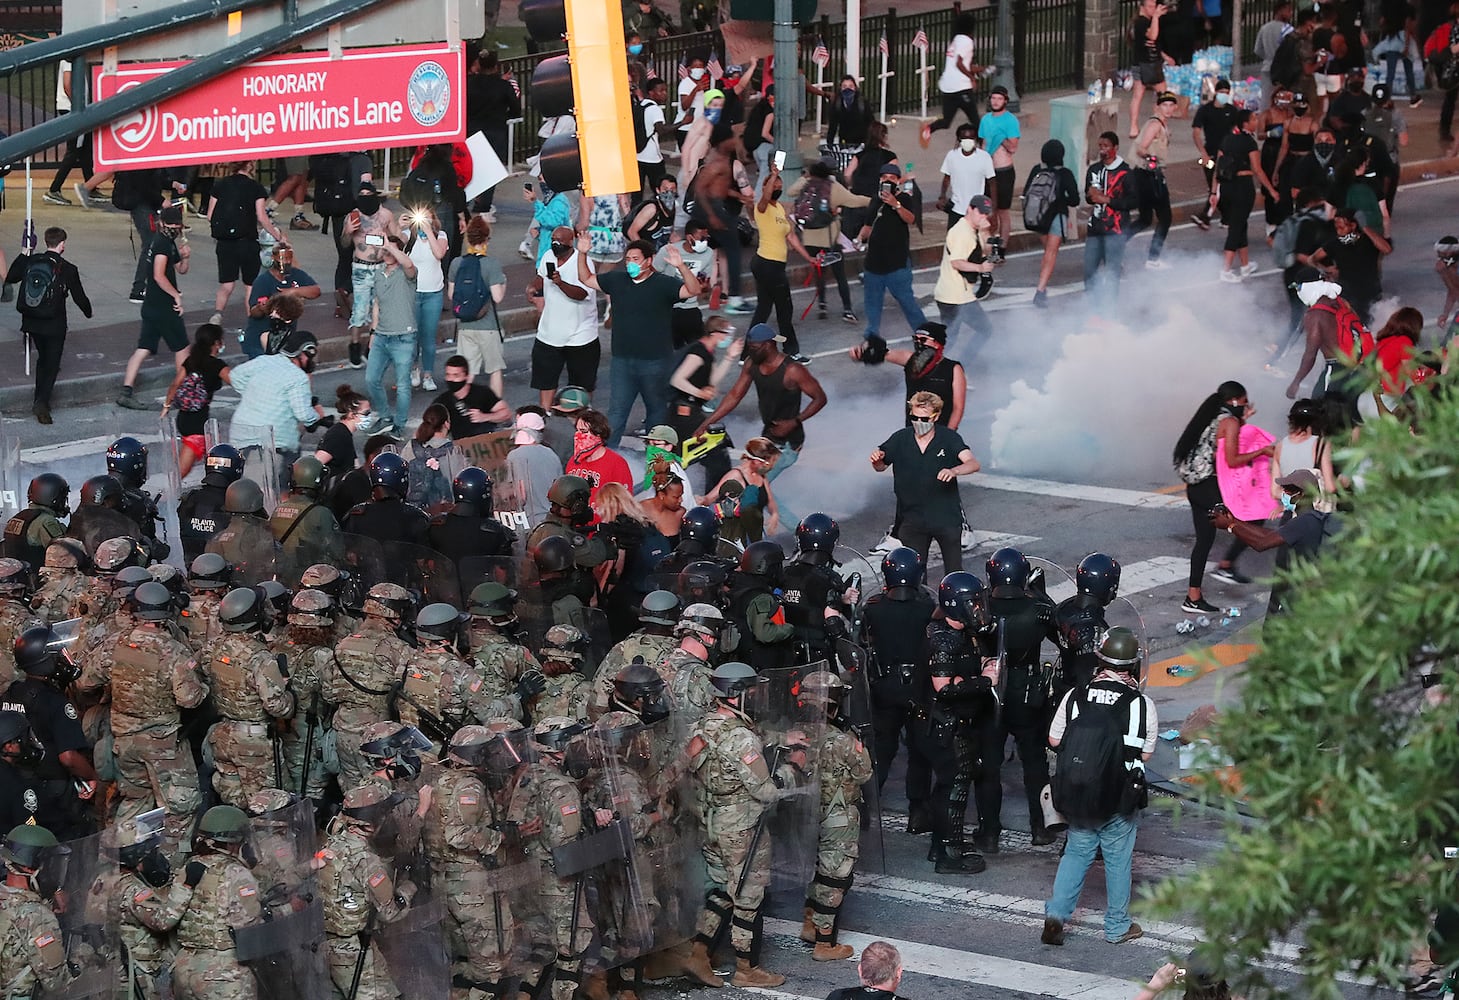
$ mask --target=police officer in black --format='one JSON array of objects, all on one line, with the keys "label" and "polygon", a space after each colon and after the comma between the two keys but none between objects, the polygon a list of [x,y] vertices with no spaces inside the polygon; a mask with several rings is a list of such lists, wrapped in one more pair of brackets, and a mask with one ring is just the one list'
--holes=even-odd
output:
[{"label": "police officer in black", "polygon": [[88,555],[94,559],[97,547],[108,539],[122,537],[139,541],[144,537],[139,524],[124,514],[121,509],[124,493],[122,485],[113,475],[103,474],[88,479],[81,488],[78,507],[70,519],[66,534],[84,543]]},{"label": "police officer in black", "polygon": [[6,523],[0,548],[0,555],[23,561],[35,569],[44,565],[46,549],[53,540],[66,534],[66,527],[59,519],[69,514],[69,485],[63,477],[54,473],[43,473],[30,481],[27,493],[28,506],[13,517]]},{"label": "police officer in black", "polygon": [[727,567],[731,564],[729,560],[718,555],[720,540],[720,517],[712,507],[696,506],[684,511],[677,547],[659,562],[655,570],[655,575],[665,579],[669,576],[680,574],[690,564],[703,561],[715,561]]},{"label": "police officer in black", "polygon": [[[1048,728],[1057,703],[1053,695],[1054,680],[1052,668],[1045,668],[1041,656],[1042,640],[1055,637],[1053,604],[1042,591],[1030,588],[1031,567],[1023,553],[1009,546],[995,551],[986,564],[989,593],[980,634],[985,655],[1003,655],[1000,699],[999,759],[991,766],[996,773],[1008,735],[1013,737],[1022,766],[1033,844],[1051,844],[1055,837],[1045,830],[1039,797],[1049,778],[1046,753]],[[983,824],[974,841],[983,853],[998,853],[1001,830],[1001,781],[992,781],[989,790],[990,797],[996,790],[999,806],[982,815]]]},{"label": "police officer in black", "polygon": [[474,557],[506,557],[512,555],[515,535],[493,516],[493,491],[491,479],[486,471],[477,467],[468,467],[460,472],[453,481],[454,505],[447,511],[437,515],[431,521],[428,534],[430,546],[437,551],[448,555],[460,565],[463,560]]},{"label": "police officer in black", "polygon": [[152,558],[159,560],[165,559],[168,552],[162,551],[157,539],[156,526],[162,519],[157,507],[156,498],[146,493],[143,488],[148,475],[148,448],[134,437],[124,436],[113,442],[106,452],[107,471],[121,483],[124,491],[120,507],[121,511],[140,526],[143,538],[149,542]]},{"label": "police officer in black", "polygon": [[343,531],[368,537],[384,545],[392,543],[406,543],[423,547],[429,544],[430,517],[423,510],[405,500],[408,492],[408,471],[405,461],[397,454],[382,451],[369,463],[368,474],[372,490],[372,499],[354,506],[345,517],[341,526]]},{"label": "police officer in black", "polygon": [[200,484],[183,494],[178,503],[179,537],[188,564],[206,550],[207,544],[227,523],[229,518],[224,512],[224,501],[227,488],[243,476],[244,460],[232,445],[220,444],[210,450],[205,461],[205,471]]},{"label": "police officer in black", "polygon": [[804,663],[831,658],[834,643],[827,633],[826,614],[828,608],[845,613],[858,597],[834,569],[834,549],[840,535],[839,525],[829,515],[817,512],[806,516],[796,528],[797,554],[783,569],[783,599],[786,621],[796,628],[796,642],[803,651]]},{"label": "police officer in black", "polygon": [[1121,570],[1119,562],[1105,554],[1096,552],[1087,556],[1079,563],[1076,573],[1076,594],[1061,602],[1055,610],[1056,642],[1060,651],[1060,670],[1054,694],[1054,704],[1058,703],[1067,689],[1087,686],[1101,667],[1097,654],[1101,637],[1108,627],[1104,610],[1117,596]]},{"label": "police officer in black", "polygon": [[777,623],[773,619],[783,606],[777,593],[782,585],[784,554],[779,545],[771,540],[760,540],[750,544],[742,554],[738,568],[731,581],[727,615],[740,631],[741,641],[736,655],[758,671],[789,666],[795,662],[795,629],[793,625]]},{"label": "police officer in black", "polygon": [[862,623],[872,654],[870,670],[871,716],[878,787],[884,785],[904,734],[908,751],[906,789],[909,806],[907,833],[918,834],[932,830],[931,795],[931,763],[924,755],[925,746],[913,737],[916,725],[926,719],[917,697],[916,680],[925,674],[927,650],[925,636],[937,607],[937,598],[923,585],[924,567],[920,555],[909,547],[898,547],[883,558],[881,566],[886,589],[868,599],[862,611]]},{"label": "police officer in black", "polygon": [[65,835],[55,828],[50,828],[66,840],[91,833],[86,818],[87,804],[96,791],[98,777],[89,756],[91,748],[84,734],[77,708],[63,692],[80,674],[69,659],[57,634],[49,626],[38,624],[24,629],[15,639],[14,652],[17,669],[23,673],[0,698],[0,712],[21,712],[45,752],[41,774],[45,796],[63,807]]},{"label": "police officer in black", "polygon": [[[0,711],[0,824],[8,824],[8,828],[27,823],[51,828],[53,822],[66,822],[66,802],[52,797],[40,772],[40,766],[45,758],[44,749],[34,737],[22,711]],[[74,793],[68,787],[62,791],[67,798],[74,799]]]},{"label": "police officer in black", "polygon": [[1002,753],[996,743],[996,665],[986,667],[974,632],[983,622],[985,592],[982,582],[973,574],[960,570],[946,575],[939,585],[939,618],[933,618],[926,631],[927,661],[918,680],[919,700],[926,717],[919,728],[924,754],[933,764],[934,782],[932,798],[933,840],[928,855],[938,873],[977,874],[987,867],[981,854],[964,851],[964,826],[970,787],[977,778],[978,812],[986,817],[989,805],[996,823],[996,806],[988,794],[987,771],[995,783]]},{"label": "police officer in black", "polygon": [[728,593],[729,571],[723,563],[712,559],[697,559],[681,569],[675,582],[674,590],[684,607],[698,602],[717,607],[722,613],[728,606]]}]

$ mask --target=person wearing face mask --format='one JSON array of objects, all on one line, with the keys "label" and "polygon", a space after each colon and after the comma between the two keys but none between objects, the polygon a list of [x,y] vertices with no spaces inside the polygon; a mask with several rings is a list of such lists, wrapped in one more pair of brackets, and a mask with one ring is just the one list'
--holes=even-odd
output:
[{"label": "person wearing face mask", "polygon": [[855,76],[847,75],[842,78],[839,89],[830,100],[828,131],[826,141],[829,146],[836,146],[838,137],[843,148],[861,147],[866,141],[868,128],[873,120],[872,110],[860,91]]},{"label": "person wearing face mask", "polygon": [[896,510],[894,534],[926,562],[932,541],[936,541],[948,572],[962,570],[961,538],[963,515],[957,478],[978,472],[981,465],[958,433],[937,422],[944,406],[940,397],[931,392],[917,391],[908,398],[909,425],[897,430],[869,454],[872,468],[879,473],[892,468]]},{"label": "person wearing face mask", "polygon": [[[943,404],[936,421],[952,430],[957,430],[964,414],[967,390],[966,374],[960,362],[945,356],[948,329],[942,322],[928,321],[920,325],[913,333],[913,349],[893,348],[886,351],[885,362],[903,367],[906,393],[909,397],[917,391],[932,392]],[[851,358],[869,364],[880,363],[870,360],[870,353],[858,345],[848,352]]]},{"label": "person wearing face mask", "polygon": [[1256,551],[1278,550],[1276,563],[1278,582],[1274,585],[1267,610],[1268,615],[1283,613],[1286,586],[1279,573],[1291,565],[1293,558],[1302,561],[1313,560],[1320,554],[1324,541],[1338,533],[1343,525],[1335,514],[1317,510],[1314,505],[1321,496],[1320,484],[1312,469],[1301,468],[1276,480],[1276,485],[1281,489],[1282,517],[1275,530],[1261,524],[1237,521],[1228,511],[1218,509],[1211,514],[1212,529],[1229,531],[1238,541]]},{"label": "person wearing face mask", "polygon": [[[677,245],[683,264],[696,276],[702,287],[710,287],[714,278],[716,257],[715,250],[709,245],[709,226],[703,221],[694,217],[685,224],[683,242]],[[705,323],[697,297],[676,301],[672,313],[672,328],[674,347],[678,350],[699,340],[704,334]],[[677,276],[677,267],[668,261],[668,251],[666,246],[655,255],[654,266],[659,273]]]},{"label": "person wearing face mask", "polygon": [[979,146],[975,127],[965,123],[957,129],[957,147],[946,154],[941,165],[942,182],[937,207],[947,212],[949,229],[966,214],[968,201],[973,195],[987,195],[996,175],[992,157]]},{"label": "person wearing face mask", "polygon": [[[677,93],[677,108],[675,118],[675,125],[679,133],[681,150],[684,147],[687,131],[694,120],[709,117],[704,114],[706,107],[706,95],[712,88],[713,82],[706,68],[706,59],[702,53],[696,52],[687,56],[687,74],[681,79]],[[686,156],[684,163],[690,162]]]},{"label": "person wearing face mask", "polygon": [[252,285],[246,301],[249,319],[245,326],[242,344],[244,353],[251,359],[264,352],[263,337],[272,330],[271,315],[283,299],[293,299],[300,303],[319,298],[321,291],[318,282],[305,271],[294,266],[294,253],[291,247],[277,243],[272,250],[269,269],[258,275]]},{"label": "person wearing face mask", "polygon": [[[1208,191],[1213,186],[1216,163],[1222,143],[1231,132],[1234,124],[1234,108],[1228,80],[1222,79],[1216,82],[1211,101],[1201,104],[1192,119],[1192,137],[1204,174]],[[1191,219],[1200,229],[1208,229],[1211,221],[1210,206],[1203,206]]]},{"label": "person wearing face mask", "polygon": [[1238,109],[1233,116],[1233,132],[1223,140],[1209,202],[1210,207],[1215,207],[1219,200],[1221,217],[1228,230],[1224,246],[1224,263],[1220,277],[1222,281],[1238,282],[1256,272],[1258,265],[1250,261],[1248,226],[1250,214],[1255,204],[1256,183],[1260,185],[1269,198],[1275,200],[1279,194],[1261,166],[1261,155],[1254,133],[1254,113],[1249,109]]},{"label": "person wearing face mask", "polygon": [[[871,197],[851,193],[834,174],[835,158],[829,155],[821,160],[811,164],[786,192],[788,197],[798,202],[807,188],[811,188],[813,206],[824,205],[828,212],[818,219],[815,213],[801,222],[800,240],[810,254],[817,254],[820,265],[814,269],[818,318],[823,320],[827,318],[825,272],[828,267],[835,279],[843,308],[842,317],[845,322],[853,324],[859,322],[852,308],[843,255],[838,249],[844,240],[843,219],[871,204]],[[817,224],[824,219],[825,225]]]},{"label": "person wearing face mask", "polygon": [[[669,383],[675,394],[670,404],[668,424],[683,442],[693,436],[701,421],[703,405],[713,400],[723,379],[742,353],[744,340],[736,337],[736,328],[728,318],[716,315],[707,321],[703,334],[683,350]],[[701,492],[707,484],[716,483],[729,471],[729,447],[719,447],[691,466]]]},{"label": "person wearing face mask", "polygon": [[312,394],[310,374],[314,368],[318,346],[316,337],[308,331],[295,331],[286,337],[277,354],[266,354],[231,370],[231,383],[240,395],[229,430],[229,442],[240,450],[267,447],[275,449],[280,458],[280,467],[298,459],[300,428],[312,431],[327,419]]},{"label": "person wearing face mask", "polygon": [[[1331,194],[1337,180],[1339,165],[1338,148],[1335,134],[1332,129],[1322,126],[1313,133],[1312,154],[1299,159],[1291,165],[1287,179],[1287,187],[1293,194],[1305,188],[1320,188],[1326,195]],[[1289,133],[1288,139],[1296,139]]]},{"label": "person wearing face mask", "polygon": [[1132,214],[1138,208],[1139,196],[1133,173],[1119,155],[1118,136],[1112,132],[1104,132],[1098,138],[1099,158],[1087,169],[1085,181],[1085,198],[1094,207],[1088,224],[1083,261],[1084,281],[1087,294],[1097,290],[1106,308],[1112,308],[1118,295],[1123,258],[1132,228]]},{"label": "person wearing face mask", "polygon": [[1312,264],[1324,272],[1328,279],[1340,285],[1345,299],[1349,302],[1364,325],[1371,325],[1374,304],[1382,297],[1381,258],[1392,251],[1392,245],[1374,228],[1364,225],[1355,210],[1344,208],[1333,217],[1334,236],[1311,256]]},{"label": "person wearing face mask", "polygon": [[158,212],[156,231],[144,252],[146,284],[142,297],[141,328],[136,348],[128,360],[123,384],[115,403],[122,408],[146,410],[152,405],[134,397],[133,386],[143,363],[156,352],[161,340],[175,353],[179,364],[188,345],[186,330],[183,320],[184,306],[182,294],[176,286],[177,275],[187,273],[191,254],[185,235],[187,228],[183,223],[183,210],[180,204],[165,206]]},{"label": "person wearing face mask", "polygon": [[1323,359],[1323,369],[1310,395],[1313,399],[1331,400],[1349,427],[1362,422],[1357,410],[1357,400],[1366,387],[1366,379],[1361,375],[1353,377],[1351,371],[1359,362],[1372,356],[1375,350],[1374,338],[1344,296],[1342,286],[1322,277],[1320,272],[1309,268],[1299,279],[1297,293],[1307,310],[1303,320],[1305,350],[1297,371],[1287,389],[1288,399],[1298,399],[1302,383],[1313,368],[1320,352]]},{"label": "person wearing face mask", "polygon": [[512,419],[512,410],[488,384],[472,378],[468,361],[463,355],[452,355],[445,363],[443,384],[445,390],[432,401],[446,408],[449,414],[449,429],[451,438],[458,441],[496,430],[499,425]]},{"label": "person wearing face mask", "polygon": [[538,391],[540,405],[545,409],[551,406],[564,366],[567,372],[567,384],[580,386],[590,392],[595,388],[601,353],[598,326],[597,294],[579,280],[573,229],[560,225],[552,231],[549,255],[540,263],[528,290],[529,301],[541,311],[532,350],[530,386]]},{"label": "person wearing face mask", "polygon": [[886,341],[879,335],[885,295],[890,292],[910,326],[914,328],[927,319],[913,291],[910,257],[910,227],[917,219],[918,199],[914,189],[903,186],[901,169],[896,162],[888,162],[881,166],[874,213],[864,221],[859,236],[866,246],[862,277],[866,326],[864,337],[873,348],[884,349]]},{"label": "person wearing face mask", "polygon": [[633,487],[631,471],[625,459],[604,444],[610,431],[608,419],[596,410],[586,409],[577,414],[573,458],[566,464],[565,474],[582,478],[590,484],[592,491],[591,501],[605,483],[619,483],[631,491]]},{"label": "person wearing face mask", "polygon": [[352,368],[364,367],[362,337],[370,327],[375,298],[376,280],[385,268],[385,262],[390,255],[386,249],[387,241],[393,237],[398,240],[400,236],[396,218],[390,210],[383,207],[384,198],[373,183],[367,180],[361,182],[355,200],[355,209],[346,218],[337,235],[340,244],[352,246],[351,280],[352,284],[352,306],[349,321],[350,338],[349,363]]},{"label": "person wearing face mask", "polygon": [[[185,479],[198,459],[203,458],[207,448],[205,431],[213,395],[226,383],[231,383],[230,367],[220,358],[224,333],[221,327],[214,324],[205,324],[198,329],[193,342],[165,397],[162,411],[164,416],[176,405],[176,396],[184,381],[195,375],[206,395],[200,408],[190,409],[177,408],[176,431],[182,445],[178,453],[178,476]],[[190,405],[195,405],[195,400],[190,400]]]},{"label": "person wearing face mask", "polygon": [[666,175],[660,178],[652,196],[640,202],[625,219],[623,229],[629,241],[646,241],[652,243],[656,249],[666,247],[673,233],[675,214],[678,203],[678,184],[674,177]]},{"label": "person wearing face mask", "polygon": [[356,467],[358,459],[353,437],[357,432],[366,435],[372,434],[379,421],[369,400],[348,385],[336,386],[336,409],[339,414],[333,426],[321,437],[313,456],[325,466],[327,474],[331,480],[341,478]]},{"label": "person wearing face mask", "polygon": [[783,184],[779,170],[772,164],[756,205],[754,219],[759,238],[757,252],[751,266],[751,271],[756,280],[757,302],[751,321],[752,325],[761,323],[768,319],[773,304],[780,333],[785,339],[790,359],[804,366],[812,360],[801,352],[794,325],[795,316],[787,270],[788,253],[791,248],[813,268],[817,265],[796,234],[795,228],[779,199],[783,192]]}]

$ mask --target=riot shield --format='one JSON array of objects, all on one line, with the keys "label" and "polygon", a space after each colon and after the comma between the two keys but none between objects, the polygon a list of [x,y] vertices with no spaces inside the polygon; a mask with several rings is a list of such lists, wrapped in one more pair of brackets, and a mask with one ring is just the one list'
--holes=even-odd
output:
[{"label": "riot shield", "polygon": [[[420,823],[416,818],[422,786],[430,784],[436,768],[431,764],[429,770],[413,779],[393,782],[393,788],[405,796],[396,806],[391,818],[382,823],[370,843],[392,870],[392,879],[397,891],[411,900],[405,913],[388,922],[376,920],[370,937],[385,959],[392,981],[406,1000],[441,1000],[449,993],[450,963],[445,946],[445,887],[422,840]],[[405,739],[412,739],[417,750],[430,751],[431,743],[417,731],[405,733]]]},{"label": "riot shield", "polygon": [[522,632],[520,642],[532,650],[541,650],[547,631],[554,623],[553,609],[544,596],[536,564],[529,556],[517,561],[515,573],[516,584],[512,589],[518,594],[515,609]]},{"label": "riot shield", "polygon": [[594,607],[574,608],[570,615],[570,624],[579,629],[585,637],[587,644],[582,660],[579,665],[579,671],[589,678],[594,677],[598,667],[612,647],[613,642],[606,613],[602,609]]},{"label": "riot shield", "polygon": [[385,542],[381,547],[389,580],[420,596],[421,605],[442,602],[463,609],[463,595],[461,591],[458,569],[454,561],[446,555],[429,548],[402,542]]},{"label": "riot shield", "polygon": [[316,846],[314,805],[307,800],[251,818],[244,860],[252,860],[251,870],[259,886],[259,899],[269,918],[233,932],[238,960],[253,970],[258,986],[259,1000],[294,1000],[299,997],[324,996],[330,990],[324,934],[323,904],[313,864]]},{"label": "riot shield", "polygon": [[497,582],[516,590],[517,576],[521,557],[513,556],[470,556],[457,561],[460,592],[464,600],[469,599],[471,592],[480,584],[486,582]]},{"label": "riot shield", "polygon": [[1150,649],[1148,635],[1143,618],[1128,598],[1116,597],[1104,610],[1106,625],[1111,628],[1122,626],[1130,629],[1137,638],[1141,656],[1140,687],[1143,691],[1148,680],[1147,669],[1150,664]]},{"label": "riot shield", "polygon": [[862,553],[847,546],[838,544],[834,552],[835,572],[850,585],[854,574],[860,574],[860,602],[864,603],[868,598],[880,592],[883,588],[883,579],[880,569],[880,561],[876,557]]},{"label": "riot shield", "polygon": [[258,484],[264,496],[266,509],[272,511],[277,505],[281,489],[281,483],[290,470],[283,468],[274,440],[273,431],[271,427],[248,427],[249,435],[262,443],[235,444],[245,460],[245,476]]},{"label": "riot shield", "polygon": [[182,495],[181,450],[186,447],[177,431],[175,418],[169,413],[159,418],[159,444],[149,452],[149,471],[154,475],[162,475],[166,482],[166,496],[174,502]]},{"label": "riot shield", "polygon": [[10,435],[8,426],[0,425],[0,474],[0,515],[7,520],[26,506],[25,499],[30,479],[23,465],[21,438]]},{"label": "riot shield", "polygon": [[881,807],[878,782],[875,776],[877,763],[872,729],[869,678],[865,669],[840,673],[841,680],[849,687],[842,702],[841,714],[847,725],[847,731],[863,743],[872,761],[873,773],[872,778],[861,786],[861,828],[857,869],[866,872],[885,873],[885,846],[881,820]]},{"label": "riot shield", "polygon": [[759,671],[764,681],[747,696],[747,710],[753,718],[764,742],[766,761],[773,773],[791,750],[791,744],[803,744],[806,756],[805,781],[784,790],[780,798],[766,810],[763,820],[765,834],[772,843],[772,891],[803,892],[814,874],[821,814],[817,758],[822,745],[826,723],[824,710],[800,697],[803,679],[811,673],[831,669],[825,660],[799,666]]},{"label": "riot shield", "polygon": [[98,547],[107,540],[119,537],[125,537],[140,541],[143,533],[137,523],[118,510],[100,507],[86,507],[73,513],[66,534],[81,541],[86,548],[88,556],[94,558]]},{"label": "riot shield", "polygon": [[339,568],[350,573],[352,583],[361,601],[374,585],[391,580],[381,543],[372,538],[352,533],[341,533],[340,542],[342,553],[342,564]]},{"label": "riot shield", "polygon": [[278,571],[278,547],[267,520],[245,514],[231,514],[227,523],[208,543],[205,551],[221,555],[233,568],[233,581],[235,586],[254,586],[266,580],[275,579]]},{"label": "riot shield", "polygon": [[[563,891],[548,861],[524,843],[504,844],[489,861],[476,888],[481,900],[475,937],[467,937],[466,946],[488,956],[509,975],[535,977],[556,954],[559,937],[567,933],[571,909],[563,911]],[[528,731],[520,729],[502,734],[488,749],[485,771],[488,789],[501,789],[488,794],[492,826],[507,822],[525,822],[531,814],[536,790],[536,752]]]},{"label": "riot shield", "polygon": [[60,988],[59,995],[67,1000],[112,997],[118,989],[118,974],[122,953],[118,932],[121,877],[114,829],[63,844],[42,867],[39,879],[44,890],[47,883],[60,887],[49,900],[56,911],[67,961],[72,967],[75,978]]},{"label": "riot shield", "polygon": [[1076,593],[1075,581],[1068,571],[1056,563],[1041,557],[1027,556],[1027,560],[1031,566],[1033,571],[1030,575],[1029,589],[1037,593],[1045,594],[1056,604]]}]

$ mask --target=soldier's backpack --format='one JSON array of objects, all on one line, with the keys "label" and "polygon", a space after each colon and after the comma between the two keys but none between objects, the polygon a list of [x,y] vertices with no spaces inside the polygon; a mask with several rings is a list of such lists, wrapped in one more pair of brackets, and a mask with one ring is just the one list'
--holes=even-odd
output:
[{"label": "soldier's backpack", "polygon": [[[1096,828],[1115,816],[1128,814],[1143,805],[1144,776],[1139,750],[1127,745],[1128,734],[1143,735],[1146,723],[1146,700],[1134,689],[1115,690],[1115,686],[1100,682],[1072,693],[1066,703],[1066,728],[1058,750],[1057,770],[1051,782],[1052,800],[1057,811],[1073,824]],[[1128,733],[1125,726],[1127,715],[1130,723]],[[1138,705],[1138,711],[1132,711],[1132,702]]]}]

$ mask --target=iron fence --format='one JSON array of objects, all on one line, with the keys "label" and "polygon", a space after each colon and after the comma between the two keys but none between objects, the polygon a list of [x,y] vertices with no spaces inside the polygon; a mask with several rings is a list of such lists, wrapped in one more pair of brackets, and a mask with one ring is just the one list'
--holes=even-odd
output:
[{"label": "iron fence", "polygon": [[[58,64],[52,63],[0,78],[0,101],[4,105],[2,130],[12,135],[55,117]],[[13,0],[0,0],[0,52],[58,34],[61,29],[61,3],[17,2]],[[42,152],[32,159],[33,166],[49,168],[59,163],[66,149],[63,145]]]},{"label": "iron fence", "polygon": [[[1240,38],[1242,45],[1241,65],[1246,76],[1257,76],[1259,67],[1254,49],[1257,33],[1262,26],[1271,20],[1276,6],[1276,0],[1243,0]],[[1135,59],[1129,31],[1138,8],[1138,0],[1120,0],[1120,22],[1119,67],[1124,68],[1134,67]],[[1229,44],[1230,26],[1229,19],[1226,23],[1217,25],[1215,33],[1221,44]],[[1197,48],[1209,37],[1201,24],[1194,27]],[[1162,19],[1162,35],[1167,31],[1167,21]]]}]

